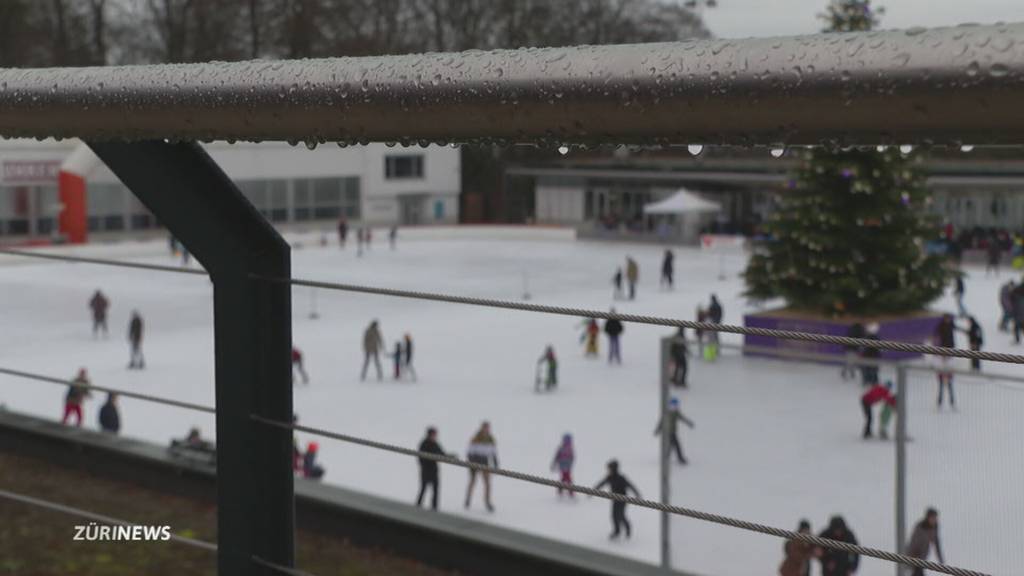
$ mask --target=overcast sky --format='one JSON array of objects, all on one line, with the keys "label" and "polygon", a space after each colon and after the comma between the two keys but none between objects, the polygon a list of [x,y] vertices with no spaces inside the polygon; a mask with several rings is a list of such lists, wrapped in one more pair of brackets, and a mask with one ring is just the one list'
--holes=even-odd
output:
[{"label": "overcast sky", "polygon": [[[816,16],[827,5],[827,0],[718,0],[718,7],[703,11],[706,24],[715,36],[721,38],[759,37],[813,33],[820,31],[822,24]],[[886,29],[919,26],[933,27],[966,23],[1024,22],[1024,0],[876,0],[873,5],[884,7],[880,28]]]}]

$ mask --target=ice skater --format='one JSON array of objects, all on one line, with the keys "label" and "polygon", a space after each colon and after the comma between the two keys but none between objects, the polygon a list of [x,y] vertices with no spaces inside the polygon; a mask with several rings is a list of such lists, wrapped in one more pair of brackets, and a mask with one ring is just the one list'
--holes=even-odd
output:
[{"label": "ice skater", "polygon": [[[436,460],[420,457],[418,459],[420,471],[420,487],[416,502],[417,507],[421,507],[427,488],[431,489],[432,496],[431,501],[431,509],[436,511],[438,507],[439,495],[439,466]],[[437,431],[435,427],[428,427],[424,438],[418,448],[419,452],[444,456],[445,452],[437,440]]]},{"label": "ice skater", "polygon": [[623,285],[623,272],[621,268],[618,268],[613,276],[612,282],[614,287],[613,299],[620,300],[624,298]]},{"label": "ice skater", "polygon": [[323,476],[325,472],[323,467],[317,463],[318,445],[316,442],[310,442],[303,457],[303,477],[319,481]]},{"label": "ice skater", "polygon": [[[980,324],[974,316],[968,316],[969,325],[966,332],[970,349],[974,351],[980,351],[984,343],[983,332]],[[971,369],[974,371],[980,371],[981,367],[980,360],[976,358],[971,358]]]},{"label": "ice skater", "polygon": [[120,420],[119,411],[117,405],[117,393],[108,393],[107,399],[99,411],[99,424],[102,431],[114,435],[118,434],[120,427]]},{"label": "ice skater", "polygon": [[[828,548],[820,548],[815,551],[821,564],[821,576],[851,576],[858,570],[860,556],[856,553]],[[857,539],[847,526],[844,519],[837,515],[831,518],[828,527],[819,534],[820,537],[856,545]]]},{"label": "ice skater", "polygon": [[[701,329],[695,329],[695,336],[698,348],[697,358],[703,358],[705,354],[704,350],[705,340],[705,331]],[[707,311],[703,306],[699,305],[697,307],[695,316],[696,322],[701,323],[707,322]]]},{"label": "ice skater", "polygon": [[[878,347],[870,346],[865,346],[861,348],[860,356],[865,362],[860,366],[862,381],[862,386],[871,386],[879,383],[879,365],[875,362],[881,359],[881,351]],[[866,328],[862,339],[873,340],[879,340],[879,324],[872,322]]]},{"label": "ice skater", "polygon": [[[841,372],[842,380],[855,379],[857,375],[857,371],[856,360],[860,352],[860,347],[853,345],[845,346],[845,353],[844,362]],[[863,338],[866,332],[865,327],[859,322],[855,322],[847,329],[846,337],[851,338]]]},{"label": "ice skater", "polygon": [[[624,329],[623,323],[614,317],[605,321],[604,331],[608,337],[609,343],[609,349],[608,360],[609,364],[616,363],[621,365],[621,358],[620,339]],[[611,313],[615,314],[615,309],[611,308]]]},{"label": "ice skater", "polygon": [[388,236],[390,249],[395,251],[397,238],[398,230],[397,226],[392,226],[389,230],[389,234]]},{"label": "ice skater", "polygon": [[76,420],[75,426],[81,427],[83,418],[82,405],[85,399],[91,396],[89,389],[90,383],[85,367],[80,369],[76,377],[71,383],[65,396],[64,411],[61,423],[65,425],[73,414]]},{"label": "ice skater", "polygon": [[[951,407],[955,408],[955,401],[953,385],[953,373],[947,369],[951,359],[946,356],[940,356],[940,362],[942,367],[937,373],[938,391],[937,406],[941,409],[944,399],[944,391],[948,388],[949,402]],[[933,345],[948,348],[955,348],[955,333],[957,329],[952,314],[944,314],[936,328],[933,337]]]},{"label": "ice skater", "polygon": [[380,354],[384,346],[384,342],[380,330],[378,321],[375,318],[365,330],[363,340],[364,362],[361,374],[361,381],[365,381],[367,372],[371,359],[373,360],[379,381],[383,380],[383,373],[380,358]]},{"label": "ice skater", "polygon": [[339,242],[339,248],[344,249],[346,245],[347,236],[348,232],[348,226],[347,222],[345,218],[339,218],[337,226],[337,230]]},{"label": "ice skater", "polygon": [[671,249],[666,249],[663,257],[661,273],[661,287],[663,288],[667,287],[669,290],[673,289],[674,283],[674,254]]},{"label": "ice skater", "polygon": [[[637,498],[641,498],[640,493],[626,477],[620,473],[618,461],[613,459],[607,463],[607,476],[593,487],[599,491],[607,485],[612,493],[626,496],[630,490]],[[613,500],[611,506],[613,531],[609,539],[617,539],[623,530],[627,539],[631,537],[631,526],[625,514],[626,503],[621,501]]]},{"label": "ice skater", "polygon": [[[899,402],[899,395],[893,394],[891,398],[883,403],[879,419],[879,438],[886,441],[889,437],[888,432],[889,424]],[[891,391],[892,384],[888,380],[886,386]]]},{"label": "ice skater", "polygon": [[991,272],[994,272],[997,277],[999,276],[1002,250],[998,237],[994,235],[990,238],[987,250],[987,260],[985,272],[987,278]]},{"label": "ice skater", "polygon": [[687,379],[688,369],[688,360],[689,352],[686,341],[685,334],[685,328],[679,327],[677,332],[672,340],[669,351],[673,366],[671,381],[674,385],[685,388],[688,387]]},{"label": "ice skater", "polygon": [[964,274],[963,272],[957,272],[955,277],[953,294],[958,308],[958,316],[962,318],[967,316],[967,312],[963,303],[963,299],[965,294],[965,285],[963,280]]},{"label": "ice skater", "polygon": [[[798,540],[788,540],[784,546],[784,560],[778,569],[779,576],[810,576],[810,561],[814,554],[814,546],[806,542]],[[811,534],[811,526],[808,520],[801,520],[798,526],[797,532],[808,535]]]},{"label": "ice skater", "polygon": [[1011,290],[1010,298],[1012,303],[1015,344],[1021,344],[1021,335],[1024,330],[1024,282],[1020,282]]},{"label": "ice skater", "polygon": [[[498,468],[498,462],[495,441],[491,433],[489,422],[484,421],[479,429],[471,440],[467,453],[467,458],[469,462],[490,468]],[[469,482],[467,488],[464,506],[467,510],[471,503],[472,495],[476,481],[477,474],[481,475],[483,485],[485,506],[488,512],[495,512],[491,499],[491,473],[486,469],[480,470],[470,467],[469,474]]]},{"label": "ice skater", "polygon": [[[706,340],[704,350],[704,359],[712,362],[716,360],[719,354],[719,332],[711,330],[705,337]],[[724,314],[723,309],[716,295],[712,293],[709,305],[707,309],[707,321],[714,324],[721,324]]]},{"label": "ice skater", "polygon": [[294,380],[294,372],[297,371],[301,378],[303,384],[309,384],[309,378],[307,372],[305,371],[303,353],[297,348],[293,346],[291,352],[291,360],[293,371],[293,382]]},{"label": "ice skater", "polygon": [[999,302],[1002,314],[999,324],[999,330],[1003,332],[1008,332],[1010,324],[1014,321],[1014,308],[1012,295],[1016,284],[1012,279],[1000,287],[999,298]]},{"label": "ice skater", "polygon": [[[560,475],[559,481],[564,484],[572,484],[572,469],[574,464],[575,458],[572,435],[566,432],[563,436],[554,456],[551,466],[551,471],[558,471]],[[570,498],[574,497],[574,492],[570,489],[560,486],[556,489],[559,497],[565,492]]]},{"label": "ice skater", "polygon": [[93,336],[96,337],[102,329],[104,336],[108,336],[107,315],[110,304],[109,300],[101,291],[97,289],[89,302],[89,307],[92,312],[92,317],[93,323],[92,328]]},{"label": "ice skater", "polygon": [[393,363],[393,377],[396,382],[402,379],[402,367],[404,356],[404,352],[401,340],[395,342],[393,351],[391,355]]},{"label": "ice skater", "polygon": [[414,383],[418,379],[413,364],[413,340],[410,333],[405,333],[403,339],[404,344],[403,349],[404,355],[402,367],[402,373],[408,373]]},{"label": "ice skater", "polygon": [[[551,391],[557,387],[557,383],[558,363],[553,346],[548,345],[537,363],[538,373],[535,379],[535,392],[540,392],[543,381],[544,390]],[[543,379],[540,372],[542,366],[546,366],[545,374]]]},{"label": "ice skater", "polygon": [[579,341],[584,344],[584,353],[586,357],[596,357],[599,355],[598,346],[598,341],[600,330],[596,319],[592,318],[584,321],[583,326],[584,330]]},{"label": "ice skater", "polygon": [[661,434],[666,423],[667,418],[668,433],[670,438],[670,444],[669,448],[676,456],[679,463],[683,465],[688,464],[688,460],[684,456],[678,434],[678,423],[682,422],[691,429],[695,428],[694,422],[687,417],[680,411],[678,398],[673,397],[670,401],[668,413],[659,420],[653,435],[657,436]]},{"label": "ice skater", "polygon": [[[937,510],[933,508],[928,508],[924,516],[915,526],[905,552],[908,556],[923,560],[927,559],[933,546],[939,563],[945,563],[938,531],[939,527]],[[924,576],[925,572],[922,568],[914,568],[912,576]]]},{"label": "ice skater", "polygon": [[629,300],[635,300],[636,292],[636,287],[639,277],[639,267],[637,262],[631,257],[627,256],[626,261],[626,278],[629,289]]},{"label": "ice skater", "polygon": [[356,232],[357,248],[357,256],[362,257],[364,250],[364,246],[366,243],[366,233],[363,227],[359,227]]},{"label": "ice skater", "polygon": [[128,338],[130,345],[130,358],[129,369],[145,369],[145,362],[142,350],[142,345],[144,325],[141,315],[137,310],[133,309],[128,331]]},{"label": "ice skater", "polygon": [[872,437],[873,408],[876,403],[885,402],[886,404],[895,405],[895,398],[890,391],[892,384],[889,380],[885,386],[876,383],[869,388],[861,397],[861,403],[865,421],[862,436],[866,439]]}]

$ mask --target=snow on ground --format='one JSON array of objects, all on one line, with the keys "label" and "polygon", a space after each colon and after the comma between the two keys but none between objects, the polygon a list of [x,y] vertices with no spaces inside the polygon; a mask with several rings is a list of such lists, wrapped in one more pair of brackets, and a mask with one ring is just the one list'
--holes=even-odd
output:
[{"label": "snow on ground", "polygon": [[[601,479],[606,461],[614,456],[645,497],[658,498],[657,439],[652,435],[657,415],[657,340],[672,330],[627,324],[621,368],[581,356],[579,321],[573,318],[318,290],[314,301],[321,318],[309,319],[313,291],[299,287],[293,293],[295,343],[305,353],[310,386],[295,385],[295,404],[301,423],[409,446],[417,445],[427,425],[438,425],[444,449],[462,454],[482,419],[491,421],[502,466],[545,475],[561,434],[572,431],[577,443],[576,481],[591,484]],[[841,382],[834,367],[742,358],[728,351],[715,365],[693,361],[690,389],[680,394],[683,409],[698,425],[682,434],[690,466],[673,468],[673,503],[789,528],[806,516],[819,531],[832,513],[842,513],[863,544],[893,549],[894,453],[892,443],[860,440],[859,384]],[[3,257],[0,261],[0,285],[3,295],[2,366],[71,378],[79,366],[87,366],[94,383],[212,405],[213,375],[211,284],[203,277]],[[559,240],[443,239],[402,239],[394,252],[381,241],[363,259],[336,246],[320,247],[312,236],[292,236],[295,277],[514,299],[523,293],[524,277],[536,302],[690,318],[713,291],[722,299],[727,323],[742,323],[742,255],[725,258],[730,280],[718,281],[719,256],[692,250],[677,250],[677,289],[663,292],[658,287],[661,247]],[[1015,573],[1024,561],[1018,525],[1024,510],[1024,462],[1020,448],[1024,390],[960,377],[957,385],[959,412],[935,410],[933,377],[915,372],[911,378],[908,521],[914,523],[928,504],[940,508],[945,557],[954,564],[1001,574]],[[553,490],[504,479],[494,479],[495,514],[484,512],[479,489],[470,511],[462,508],[467,473],[459,469],[442,469],[442,510],[652,562],[658,561],[658,514],[630,508],[635,534],[631,541],[609,542],[609,504],[597,499],[557,499]],[[781,540],[678,518],[672,522],[675,567],[707,575],[772,574],[781,558]],[[413,459],[319,439],[327,481],[411,503],[417,491],[417,466]],[[407,331],[415,337],[418,383],[359,379],[362,331],[372,318],[379,319],[388,348]],[[123,434],[164,443],[195,425],[211,436],[214,422],[208,415],[122,398]],[[2,376],[0,399],[10,409],[52,417],[60,415],[64,388]],[[996,327],[998,280],[972,268],[966,303],[985,325],[988,349],[1018,351]],[[75,251],[155,263],[169,263],[164,242],[92,245]],[[641,283],[636,302],[612,301],[610,276],[629,253],[641,263]],[[127,320],[134,307],[145,315],[147,371],[128,371]],[[560,389],[553,395],[532,392],[537,358],[550,342],[560,356]],[[86,301],[98,286],[112,299],[110,339],[92,338]],[[893,574],[891,565],[866,559],[860,575]],[[97,395],[86,405],[86,424],[93,428],[102,398]],[[999,366],[992,369],[1015,374],[1017,367]],[[948,296],[935,307],[953,309]]]}]

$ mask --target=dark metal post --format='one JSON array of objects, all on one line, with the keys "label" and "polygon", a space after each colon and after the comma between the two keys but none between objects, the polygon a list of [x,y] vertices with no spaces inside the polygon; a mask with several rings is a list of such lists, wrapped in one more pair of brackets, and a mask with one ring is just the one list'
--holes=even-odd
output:
[{"label": "dark metal post", "polygon": [[252,556],[290,568],[294,561],[294,511],[291,431],[252,422],[251,414],[289,423],[292,419],[291,358],[291,308],[289,284],[253,279],[254,275],[276,278],[290,278],[290,248],[197,143],[140,142],[89,142],[90,147],[208,271],[214,286],[217,448],[218,572],[221,576],[271,575],[274,571],[252,562]]},{"label": "dark metal post", "polygon": [[[669,456],[671,439],[669,417],[670,353],[673,337],[665,337],[661,339],[660,363],[660,413],[661,417],[660,436],[660,503],[670,505],[670,465]],[[661,567],[667,572],[671,571],[671,557],[670,534],[671,519],[669,512],[661,512],[660,523],[660,557]]]},{"label": "dark metal post", "polygon": [[[900,365],[897,369],[897,414],[895,440],[896,470],[895,485],[896,553],[903,553],[906,545],[906,447],[907,437],[906,433],[907,380],[907,368]],[[904,572],[903,565],[896,562],[896,575],[901,576]]]}]

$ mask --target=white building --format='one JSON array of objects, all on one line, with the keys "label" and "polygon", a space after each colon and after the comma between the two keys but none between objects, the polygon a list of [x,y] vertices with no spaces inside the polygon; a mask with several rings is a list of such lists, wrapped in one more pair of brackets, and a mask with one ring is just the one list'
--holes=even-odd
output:
[{"label": "white building", "polygon": [[[354,224],[389,225],[448,224],[458,221],[460,181],[460,152],[456,149],[438,146],[406,148],[375,144],[342,148],[327,144],[314,150],[282,143],[217,143],[204,145],[212,157],[260,211],[275,223],[346,219]],[[68,220],[85,218],[80,227],[91,232],[114,232],[152,229],[158,225],[150,213],[105,166],[89,160],[90,155],[77,140],[62,141],[0,140],[0,237],[7,241],[42,241],[62,235],[74,241],[75,234],[68,234]],[[84,183],[84,193],[69,191],[68,178]],[[74,214],[75,197],[84,208],[84,214]]]}]

